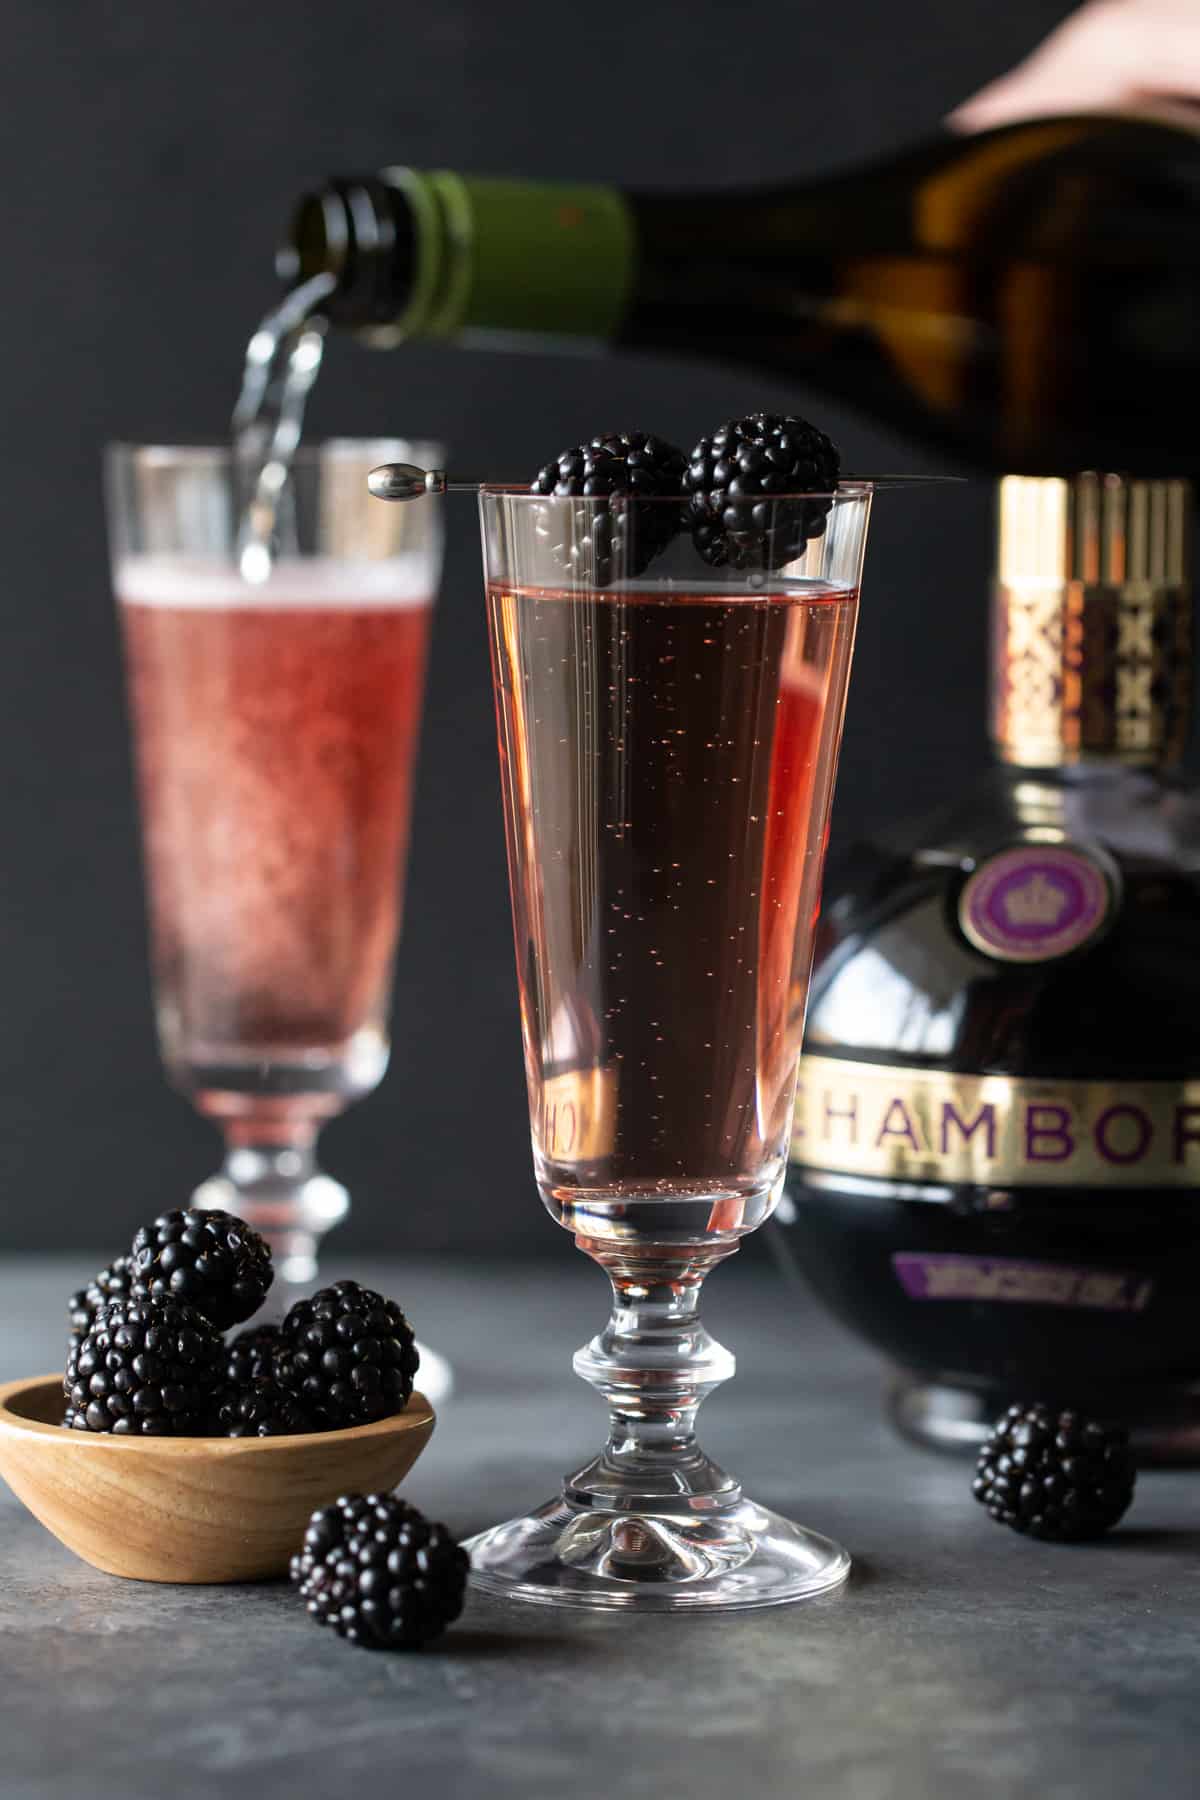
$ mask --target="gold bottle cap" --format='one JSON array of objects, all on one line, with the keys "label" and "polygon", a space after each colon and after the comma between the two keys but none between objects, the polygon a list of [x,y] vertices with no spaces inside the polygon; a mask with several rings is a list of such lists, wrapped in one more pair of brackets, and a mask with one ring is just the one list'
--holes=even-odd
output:
[{"label": "gold bottle cap", "polygon": [[999,484],[998,564],[994,596],[991,716],[993,742],[1002,760],[1037,769],[1096,759],[1138,765],[1169,764],[1181,755],[1189,732],[1191,695],[1190,484],[1183,480],[1135,480],[1112,474],[1085,473],[1069,478],[1004,477]]}]

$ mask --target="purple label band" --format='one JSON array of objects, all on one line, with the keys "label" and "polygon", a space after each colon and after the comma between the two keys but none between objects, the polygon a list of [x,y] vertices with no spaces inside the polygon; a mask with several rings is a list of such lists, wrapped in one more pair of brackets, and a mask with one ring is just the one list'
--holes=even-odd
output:
[{"label": "purple label band", "polygon": [[1141,1312],[1154,1292],[1152,1280],[1131,1272],[1090,1269],[1056,1264],[949,1254],[896,1253],[892,1258],[893,1269],[907,1296],[914,1301],[968,1301],[1036,1305],[1114,1312]]}]

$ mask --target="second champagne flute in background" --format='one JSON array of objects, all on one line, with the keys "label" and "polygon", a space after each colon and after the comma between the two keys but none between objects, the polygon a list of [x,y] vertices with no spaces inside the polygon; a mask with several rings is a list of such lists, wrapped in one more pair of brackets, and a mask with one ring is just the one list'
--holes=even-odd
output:
[{"label": "second champagne flute in background", "polygon": [[245,502],[243,465],[226,450],[116,446],[106,464],[114,581],[123,626],[140,792],[158,1025],[163,1058],[172,1080],[226,1136],[225,1164],[193,1197],[194,1205],[223,1207],[253,1223],[271,1242],[283,1283],[301,1287],[316,1278],[318,1240],[350,1209],[346,1190],[317,1167],[314,1146],[321,1125],[377,1086],[387,1066],[391,971],[398,930],[429,621],[441,567],[441,502],[431,497],[404,509],[381,509],[368,501],[365,472],[385,454],[438,455],[436,446],[336,441],[298,453],[281,503],[277,551],[268,579],[249,584],[237,570],[236,547]]}]

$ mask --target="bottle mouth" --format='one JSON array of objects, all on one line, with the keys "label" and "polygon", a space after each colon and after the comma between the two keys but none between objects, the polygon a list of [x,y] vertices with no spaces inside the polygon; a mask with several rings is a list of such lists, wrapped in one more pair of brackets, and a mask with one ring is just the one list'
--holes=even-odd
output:
[{"label": "bottle mouth", "polygon": [[301,197],[293,213],[287,240],[277,248],[274,266],[278,277],[289,289],[325,270],[341,275],[347,258],[351,240],[348,214],[339,188],[332,188],[319,193],[307,193]]},{"label": "bottle mouth", "polygon": [[335,323],[355,327],[386,324],[395,318],[398,300],[412,285],[416,251],[415,232],[410,207],[396,188],[374,177],[337,178],[324,189],[302,195],[293,213],[286,241],[276,250],[276,275],[291,290],[324,273],[336,277],[333,292],[314,309]]}]

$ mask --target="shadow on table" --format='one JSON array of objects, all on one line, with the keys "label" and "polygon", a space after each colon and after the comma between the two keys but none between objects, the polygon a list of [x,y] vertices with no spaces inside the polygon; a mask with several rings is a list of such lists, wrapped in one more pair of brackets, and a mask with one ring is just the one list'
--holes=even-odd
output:
[{"label": "shadow on table", "polygon": [[1108,1550],[1114,1552],[1158,1549],[1183,1552],[1200,1550],[1200,1530],[1165,1526],[1135,1526],[1124,1529],[1118,1528],[1104,1537],[1083,1546],[1084,1548]]},{"label": "shadow on table", "polygon": [[864,1588],[886,1580],[886,1572],[873,1560],[868,1560],[852,1552],[851,1570],[846,1586],[851,1590]]},{"label": "shadow on table", "polygon": [[[421,1657],[446,1656],[480,1658],[495,1656],[512,1657],[544,1655],[548,1652],[561,1656],[563,1649],[563,1637],[545,1632],[516,1628],[509,1630],[457,1625],[443,1637],[422,1647]],[[576,1637],[571,1644],[571,1659],[585,1658],[594,1652],[591,1641]],[[594,1650],[601,1651],[598,1643]]]}]

